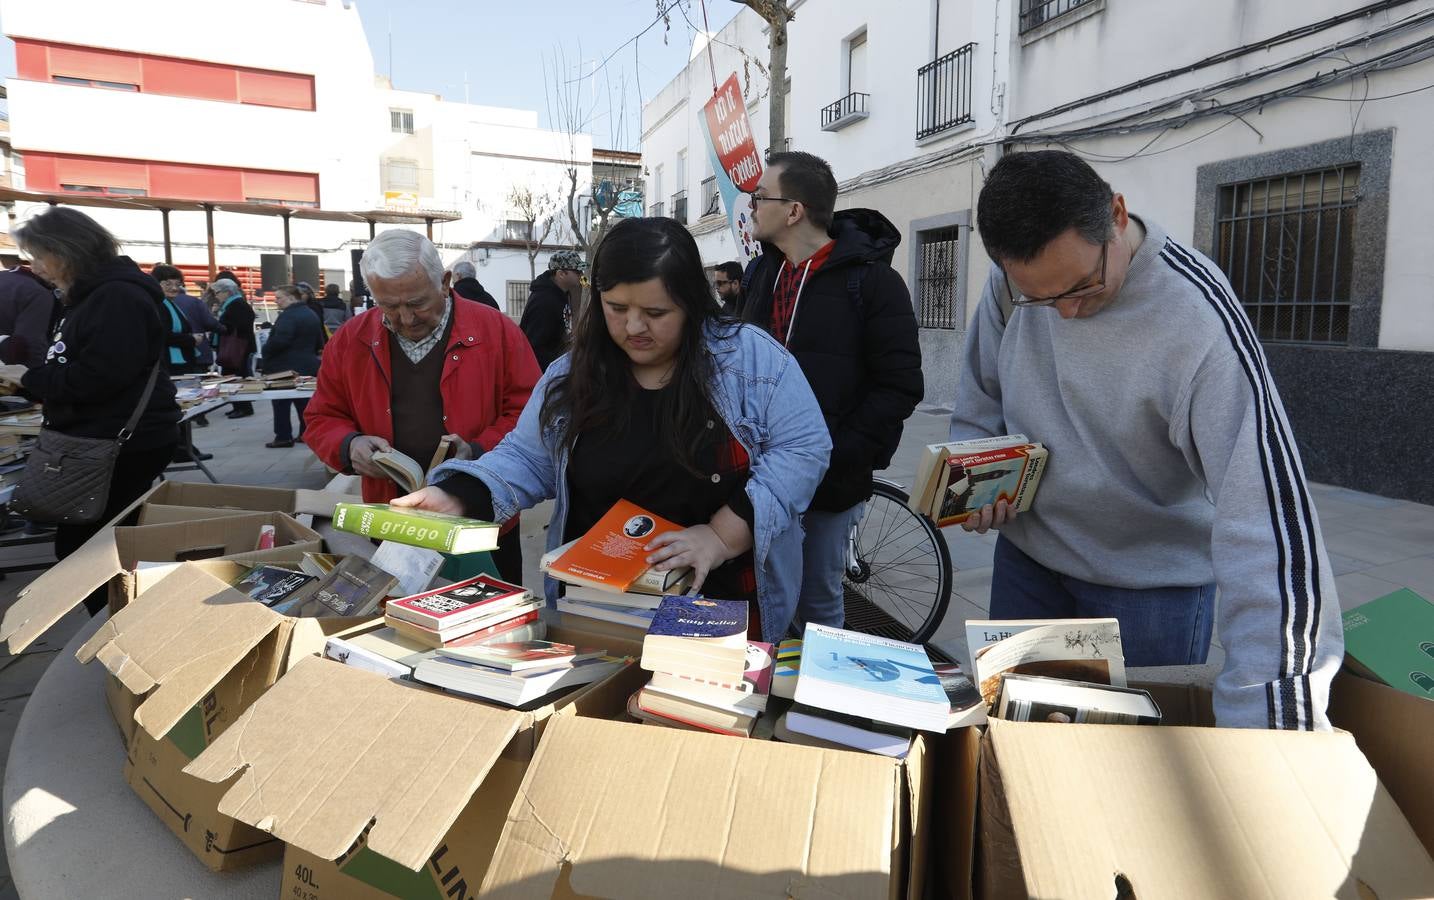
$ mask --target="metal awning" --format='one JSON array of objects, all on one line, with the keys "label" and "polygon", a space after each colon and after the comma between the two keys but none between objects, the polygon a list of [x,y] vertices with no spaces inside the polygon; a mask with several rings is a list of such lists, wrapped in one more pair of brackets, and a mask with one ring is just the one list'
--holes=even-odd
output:
[{"label": "metal awning", "polygon": [[8,187],[0,187],[0,203],[24,202],[157,212],[162,216],[165,263],[172,263],[169,213],[176,211],[205,213],[211,279],[217,272],[213,217],[215,211],[279,217],[283,220],[284,252],[286,257],[291,254],[290,219],[369,224],[369,239],[374,237],[376,224],[425,224],[428,238],[432,239],[434,222],[457,221],[462,215],[452,210],[420,209],[411,210],[375,209],[364,211],[338,211],[304,206],[243,202],[213,202],[151,197],[120,197],[68,192],[54,193],[24,191]]}]

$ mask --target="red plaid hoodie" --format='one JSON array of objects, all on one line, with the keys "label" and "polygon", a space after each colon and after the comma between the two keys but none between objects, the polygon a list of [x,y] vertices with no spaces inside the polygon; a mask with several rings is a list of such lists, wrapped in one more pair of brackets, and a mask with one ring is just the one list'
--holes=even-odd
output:
[{"label": "red plaid hoodie", "polygon": [[827,261],[835,245],[835,240],[830,240],[807,259],[794,265],[784,260],[773,289],[772,310],[770,333],[785,347],[803,283]]}]

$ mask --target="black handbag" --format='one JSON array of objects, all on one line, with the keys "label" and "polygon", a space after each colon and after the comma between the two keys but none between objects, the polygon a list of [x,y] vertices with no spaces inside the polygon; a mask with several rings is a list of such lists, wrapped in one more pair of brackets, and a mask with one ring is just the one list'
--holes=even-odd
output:
[{"label": "black handbag", "polygon": [[158,360],[151,371],[146,386],[132,415],[115,439],[76,437],[47,428],[41,430],[36,445],[29,453],[21,479],[9,504],[9,511],[30,521],[45,524],[90,524],[99,520],[105,511],[117,456],[137,425],[151,397],[161,365]]}]

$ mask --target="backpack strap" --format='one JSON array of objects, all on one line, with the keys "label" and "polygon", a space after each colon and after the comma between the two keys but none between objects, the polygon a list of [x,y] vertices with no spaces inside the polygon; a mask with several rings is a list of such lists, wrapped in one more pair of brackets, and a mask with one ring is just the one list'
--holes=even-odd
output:
[{"label": "backpack strap", "polygon": [[869,261],[850,267],[847,282],[847,292],[859,316],[864,313],[864,301],[862,295],[862,285],[866,275],[873,263]]}]

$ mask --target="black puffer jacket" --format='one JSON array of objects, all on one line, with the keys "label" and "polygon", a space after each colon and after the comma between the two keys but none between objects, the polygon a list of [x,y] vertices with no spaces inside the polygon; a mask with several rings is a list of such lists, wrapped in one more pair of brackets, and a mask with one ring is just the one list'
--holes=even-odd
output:
[{"label": "black puffer jacket", "polygon": [[[44,364],[27,372],[22,381],[26,394],[43,403],[46,425],[62,433],[82,437],[116,437],[139,402],[153,365],[166,351],[167,328],[158,315],[163,294],[157,282],[126,257],[119,257],[71,287],[64,299],[64,307]],[[162,368],[145,411],[125,451],[152,449],[177,440],[180,414],[173,383]]]},{"label": "black puffer jacket", "polygon": [[[830,466],[809,507],[821,511],[842,511],[869,496],[872,473],[888,466],[900,440],[904,423],[924,394],[918,331],[906,284],[889,265],[901,235],[885,217],[873,210],[853,209],[836,212],[829,232],[836,243],[824,265],[810,275],[800,295],[787,348],[798,361],[822,409],[833,443]],[[750,267],[742,318],[770,330],[773,288],[784,256],[770,245]]]},{"label": "black puffer jacket", "polygon": [[553,274],[550,270],[539,275],[530,285],[530,294],[520,321],[520,327],[529,341],[540,368],[545,371],[552,362],[567,350],[569,307],[567,294],[553,281]]}]

